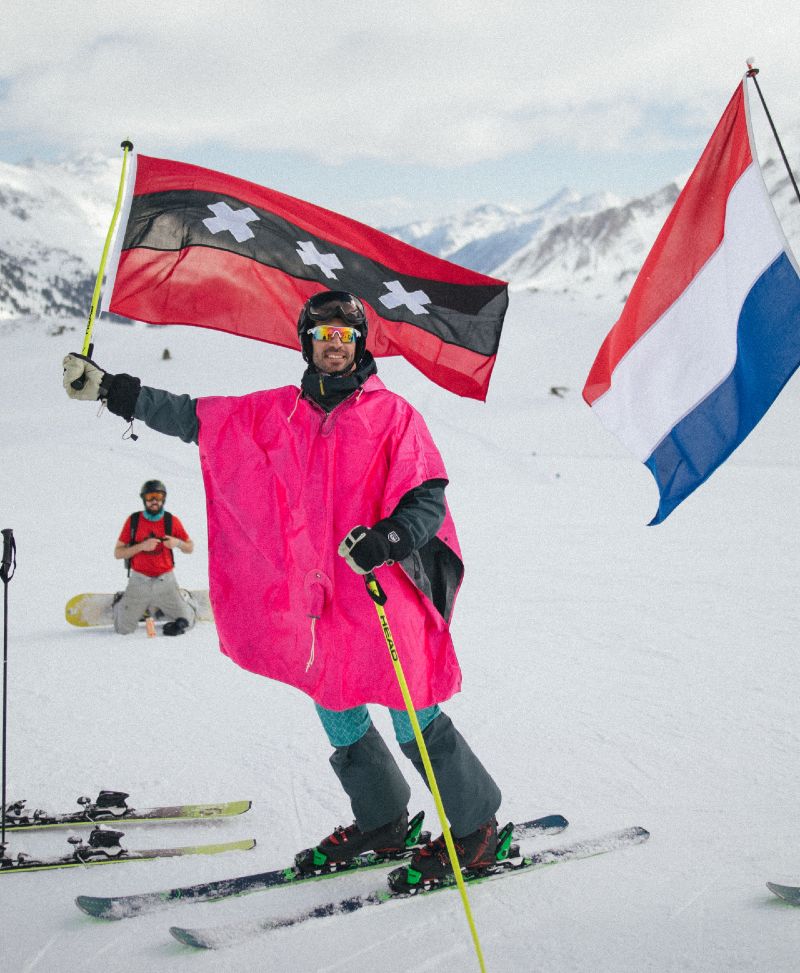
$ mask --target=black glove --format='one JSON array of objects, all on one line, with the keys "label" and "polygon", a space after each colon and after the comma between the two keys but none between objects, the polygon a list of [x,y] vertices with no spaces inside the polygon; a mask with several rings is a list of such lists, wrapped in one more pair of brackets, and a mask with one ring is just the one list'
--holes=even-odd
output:
[{"label": "black glove", "polygon": [[105,399],[109,411],[124,418],[128,422],[132,421],[141,383],[139,379],[123,373],[115,375],[106,372],[92,360],[78,353],[70,353],[64,358],[63,365],[64,372],[63,379],[64,388],[70,398],[85,400]]},{"label": "black glove", "polygon": [[106,376],[109,381],[106,405],[110,412],[123,418],[128,422],[133,422],[135,408],[141,387],[141,381],[137,378],[124,373],[120,373],[114,376]]},{"label": "black glove", "polygon": [[364,575],[378,567],[407,557],[413,549],[413,543],[409,531],[397,521],[389,518],[377,522],[372,529],[361,525],[353,528],[339,545],[338,552],[356,573]]}]

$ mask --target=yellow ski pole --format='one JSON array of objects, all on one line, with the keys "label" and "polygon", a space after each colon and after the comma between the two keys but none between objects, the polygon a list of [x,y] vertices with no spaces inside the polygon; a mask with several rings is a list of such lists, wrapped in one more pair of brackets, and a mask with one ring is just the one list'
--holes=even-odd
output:
[{"label": "yellow ski pole", "polygon": [[92,334],[105,268],[112,239],[121,208],[127,168],[128,153],[133,150],[133,144],[128,139],[120,143],[124,151],[123,156],[122,168],[115,206],[103,249],[99,269],[94,288],[82,351],[83,356],[91,357],[93,347]]},{"label": "yellow ski pole", "polygon": [[442,827],[443,834],[451,865],[461,897],[475,950],[482,973],[487,973],[479,939],[470,906],[465,885],[435,775],[424,740],[404,673],[391,632],[384,608],[387,598],[385,593],[372,572],[365,575],[365,581],[368,592],[375,605],[383,633],[422,760],[428,782]]}]

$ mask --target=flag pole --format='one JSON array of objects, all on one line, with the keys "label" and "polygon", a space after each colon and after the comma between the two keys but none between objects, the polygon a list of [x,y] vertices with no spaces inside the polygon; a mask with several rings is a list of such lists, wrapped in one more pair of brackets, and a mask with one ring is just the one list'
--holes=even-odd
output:
[{"label": "flag pole", "polygon": [[111,242],[121,208],[127,168],[128,153],[133,150],[133,143],[126,139],[120,144],[123,151],[122,169],[115,206],[103,249],[99,268],[94,288],[87,325],[82,351],[83,356],[91,357],[93,348],[92,335],[102,283]]},{"label": "flag pole", "polygon": [[779,137],[771,115],[767,106],[756,77],[759,72],[758,68],[754,66],[753,58],[747,60],[748,69],[746,76],[752,79],[754,83],[771,128],[799,203],[800,201],[800,190],[796,181]]}]

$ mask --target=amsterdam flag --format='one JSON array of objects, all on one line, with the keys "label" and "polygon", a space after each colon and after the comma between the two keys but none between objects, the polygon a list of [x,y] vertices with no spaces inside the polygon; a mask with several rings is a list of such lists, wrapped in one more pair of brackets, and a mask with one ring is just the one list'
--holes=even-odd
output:
[{"label": "amsterdam flag", "polygon": [[369,322],[368,348],[377,356],[401,355],[435,383],[459,395],[485,400],[508,302],[507,284],[437,258],[374,229],[325,209],[232,176],[192,165],[139,155],[132,158],[126,201],[104,290],[103,310],[155,324],[185,324],[214,329],[298,349],[296,324],[301,306],[313,294],[326,289],[351,291],[366,303]]}]

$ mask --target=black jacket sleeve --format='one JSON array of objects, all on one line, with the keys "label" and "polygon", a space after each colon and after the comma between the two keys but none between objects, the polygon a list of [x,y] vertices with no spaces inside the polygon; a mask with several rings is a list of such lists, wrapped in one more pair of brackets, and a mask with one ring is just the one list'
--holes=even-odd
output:
[{"label": "black jacket sleeve", "polygon": [[408,533],[412,551],[422,547],[435,536],[444,521],[445,513],[444,491],[447,481],[442,479],[431,479],[407,492],[387,519],[399,523]]}]

